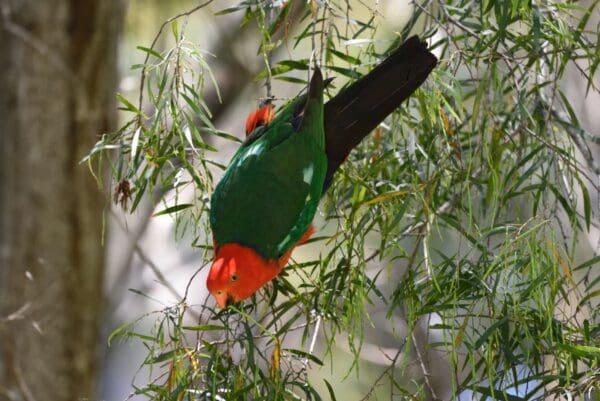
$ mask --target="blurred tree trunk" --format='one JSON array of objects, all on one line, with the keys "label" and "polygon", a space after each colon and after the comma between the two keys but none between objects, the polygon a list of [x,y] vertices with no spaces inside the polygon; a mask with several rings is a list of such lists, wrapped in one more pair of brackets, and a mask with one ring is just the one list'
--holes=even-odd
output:
[{"label": "blurred tree trunk", "polygon": [[101,242],[104,197],[86,167],[78,163],[97,139],[97,135],[112,130],[114,121],[114,95],[117,79],[116,57],[118,36],[123,18],[122,1],[85,0],[0,0],[0,361],[0,400],[55,401],[94,398],[96,384],[104,254]]}]

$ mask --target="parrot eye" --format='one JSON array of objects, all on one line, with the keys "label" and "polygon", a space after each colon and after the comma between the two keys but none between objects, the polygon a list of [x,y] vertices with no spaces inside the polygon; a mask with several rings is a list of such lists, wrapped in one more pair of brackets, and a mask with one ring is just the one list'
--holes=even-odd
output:
[{"label": "parrot eye", "polygon": [[238,277],[237,276],[236,274],[232,274],[230,278],[231,282],[236,282]]},{"label": "parrot eye", "polygon": [[215,293],[220,296],[221,294],[222,296],[222,291],[220,290]]}]

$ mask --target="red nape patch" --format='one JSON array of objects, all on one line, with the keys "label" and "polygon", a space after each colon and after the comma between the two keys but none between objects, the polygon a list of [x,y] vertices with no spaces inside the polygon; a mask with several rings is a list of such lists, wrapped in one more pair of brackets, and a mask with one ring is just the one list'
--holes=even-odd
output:
[{"label": "red nape patch", "polygon": [[253,112],[247,117],[245,128],[246,136],[248,136],[258,127],[266,125],[271,121],[274,117],[273,105],[269,103],[261,107]]}]

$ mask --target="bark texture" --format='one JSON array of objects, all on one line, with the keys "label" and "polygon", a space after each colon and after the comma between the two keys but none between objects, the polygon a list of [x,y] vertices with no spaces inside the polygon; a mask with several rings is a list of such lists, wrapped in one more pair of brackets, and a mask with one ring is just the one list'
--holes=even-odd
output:
[{"label": "bark texture", "polygon": [[99,325],[101,309],[104,252],[101,244],[103,196],[86,167],[78,163],[101,134],[113,129],[117,39],[123,15],[122,0],[0,0],[0,319],[0,400],[53,401],[95,399]]}]

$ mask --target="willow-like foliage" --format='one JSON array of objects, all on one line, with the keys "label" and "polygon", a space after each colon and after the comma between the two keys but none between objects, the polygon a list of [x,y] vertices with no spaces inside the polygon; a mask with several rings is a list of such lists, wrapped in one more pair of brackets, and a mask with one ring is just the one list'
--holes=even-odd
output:
[{"label": "willow-like foliage", "polygon": [[[415,1],[407,24],[387,40],[377,35],[383,17],[375,2],[330,0],[302,2],[248,0],[214,15],[235,14],[260,32],[257,54],[264,59],[265,69],[257,80],[284,80],[302,90],[312,57],[320,63],[326,75],[336,77],[330,96],[383,59],[387,51],[415,33],[427,41],[441,61],[424,85],[350,155],[321,206],[317,228],[328,227],[313,239],[321,251],[313,261],[289,264],[282,275],[249,301],[220,312],[211,299],[202,305],[177,304],[143,317],[154,322],[154,331],[140,334],[134,321],[114,333],[136,338],[148,347],[146,362],[156,371],[152,381],[136,391],[154,400],[335,400],[339,384],[321,380],[317,368],[330,356],[329,365],[361,379],[360,358],[373,304],[386,309],[389,320],[402,319],[406,330],[395,332],[398,353],[390,356],[388,366],[363,399],[411,399],[454,398],[466,391],[479,399],[530,400],[564,396],[592,397],[600,383],[599,256],[582,257],[581,251],[591,227],[597,227],[599,168],[587,144],[600,140],[583,129],[560,81],[573,69],[590,92],[599,92],[593,78],[600,63],[599,28],[590,25],[598,0],[584,6],[574,1]],[[235,136],[215,129],[202,95],[207,81],[219,86],[210,69],[210,57],[184,34],[201,5],[164,23],[158,35],[173,46],[160,51],[154,46],[138,48],[147,54],[146,63],[133,66],[141,72],[141,94],[137,103],[118,97],[132,118],[117,132],[103,137],[89,155],[91,166],[111,165],[115,200],[133,212],[144,196],[152,196],[160,213],[174,216],[183,244],[206,249],[200,269],[208,269],[212,255],[206,217],[216,171],[225,167],[215,161],[214,135],[240,142]],[[432,384],[422,360],[424,351],[444,356],[453,388],[444,396]],[[342,345],[355,355],[352,365],[337,366],[334,346]],[[442,341],[428,341],[415,335],[418,326]],[[424,366],[421,377],[410,378],[413,364]],[[179,194],[185,189],[195,194],[182,202]],[[144,101],[152,107],[142,112]]]}]

